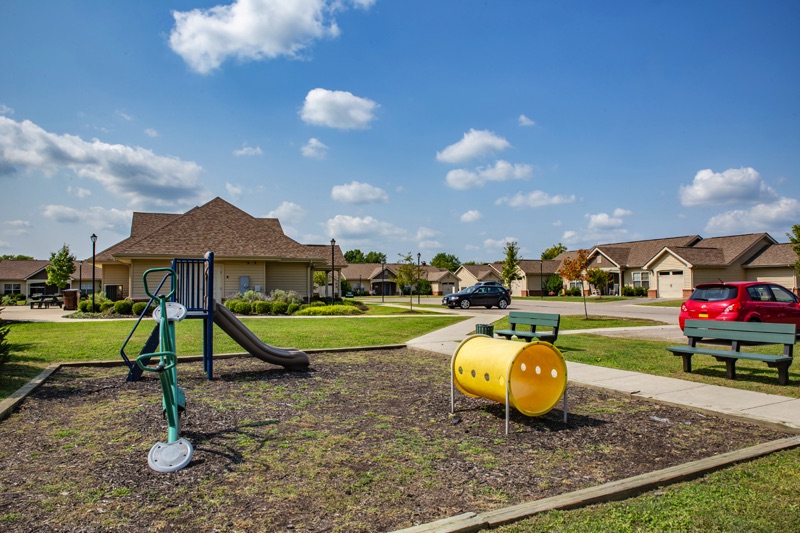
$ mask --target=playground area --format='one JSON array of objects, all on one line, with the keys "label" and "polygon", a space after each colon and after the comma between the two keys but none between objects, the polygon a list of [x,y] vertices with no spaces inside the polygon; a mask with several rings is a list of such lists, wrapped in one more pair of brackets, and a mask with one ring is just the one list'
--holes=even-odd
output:
[{"label": "playground area", "polygon": [[167,432],[158,377],[146,372],[139,381],[125,382],[127,367],[63,367],[34,392],[10,418],[0,422],[0,468],[4,472],[0,503],[5,531],[81,529],[264,531],[389,531],[466,512],[495,509],[617,480],[788,436],[775,430],[593,389],[570,385],[567,424],[560,404],[542,417],[527,417],[511,411],[509,436],[505,436],[505,405],[485,399],[457,396],[455,415],[450,414],[450,358],[441,354],[403,349],[314,353],[307,371],[288,371],[252,357],[216,360],[214,380],[208,381],[202,363],[179,364],[180,381],[187,397],[180,430],[195,448],[190,464],[175,473],[160,473],[148,467],[148,449]]}]

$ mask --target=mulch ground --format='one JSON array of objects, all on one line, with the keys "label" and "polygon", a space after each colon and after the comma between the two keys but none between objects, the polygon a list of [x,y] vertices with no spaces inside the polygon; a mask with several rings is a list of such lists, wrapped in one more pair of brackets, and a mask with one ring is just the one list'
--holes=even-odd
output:
[{"label": "mulch ground", "polygon": [[127,383],[123,368],[65,367],[31,395],[16,413],[0,424],[0,529],[7,531],[173,530],[256,531],[388,531],[465,512],[495,509],[628,477],[787,436],[763,427],[577,386],[569,386],[568,424],[563,423],[560,403],[545,416],[531,419],[514,412],[509,436],[504,435],[504,405],[457,395],[456,416],[450,414],[449,357],[404,349],[314,354],[307,372],[290,372],[248,357],[215,361],[215,379],[207,382],[199,363],[179,365],[179,381],[187,397],[187,412],[182,421],[182,435],[196,448],[190,465],[177,473],[157,473],[147,466],[147,454],[154,442],[167,440],[159,382],[149,375],[140,382]]}]

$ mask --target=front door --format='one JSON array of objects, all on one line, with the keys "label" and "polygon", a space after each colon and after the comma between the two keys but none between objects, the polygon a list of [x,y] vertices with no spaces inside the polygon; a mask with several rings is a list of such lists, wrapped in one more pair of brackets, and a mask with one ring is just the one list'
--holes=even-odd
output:
[{"label": "front door", "polygon": [[221,303],[223,300],[225,294],[224,289],[225,284],[224,273],[224,264],[214,263],[214,285],[213,290],[214,296],[213,296],[216,302]]}]

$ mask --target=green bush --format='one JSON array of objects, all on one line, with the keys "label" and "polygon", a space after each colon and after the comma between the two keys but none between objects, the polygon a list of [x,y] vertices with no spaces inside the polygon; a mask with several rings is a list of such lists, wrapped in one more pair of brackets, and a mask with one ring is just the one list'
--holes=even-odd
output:
[{"label": "green bush", "polygon": [[78,309],[80,312],[87,313],[93,312],[92,308],[92,304],[91,300],[81,300],[78,304]]},{"label": "green bush", "polygon": [[271,313],[271,303],[263,300],[259,300],[252,303],[252,313],[258,315],[265,315]]},{"label": "green bush", "polygon": [[99,304],[100,313],[109,314],[114,311],[115,306],[113,302],[109,300],[106,300]]},{"label": "green bush", "polygon": [[329,305],[325,302],[320,300],[315,300],[306,305],[309,307],[323,307]]},{"label": "green bush", "polygon": [[0,318],[0,370],[4,364],[9,361],[10,357],[10,351],[11,347],[9,343],[6,338],[10,330],[10,325],[6,322]]},{"label": "green bush", "polygon": [[11,294],[8,294],[3,296],[0,300],[0,305],[7,306],[13,306],[17,305],[17,300],[15,295]]},{"label": "green bush", "polygon": [[301,304],[297,303],[291,303],[290,305],[289,303],[287,310],[287,314],[292,315],[296,313],[301,308]]},{"label": "green bush", "polygon": [[248,302],[253,303],[260,301],[266,301],[267,298],[263,293],[250,290],[247,291],[241,295],[241,299]]},{"label": "green bush", "polygon": [[313,306],[315,307],[310,306],[299,310],[294,316],[320,316],[343,315],[359,315],[363,312],[355,307],[343,305],[330,305],[325,307]]},{"label": "green bush", "polygon": [[250,315],[252,312],[252,305],[250,302],[240,301],[235,305],[233,312],[240,315]]},{"label": "green bush", "polygon": [[121,315],[132,315],[133,302],[130,300],[120,300],[114,303],[114,313]]},{"label": "green bush", "polygon": [[631,286],[622,286],[622,296],[628,297],[632,297],[635,296],[635,288]]},{"label": "green bush", "polygon": [[275,315],[283,315],[287,313],[288,307],[289,304],[283,301],[272,301],[272,313]]},{"label": "green bush", "polygon": [[235,312],[236,305],[243,301],[242,300],[238,298],[233,298],[226,300],[224,304],[226,308],[232,312]]},{"label": "green bush", "polygon": [[635,296],[640,297],[646,297],[648,293],[648,289],[644,287],[635,287],[634,292],[635,292]]},{"label": "green bush", "polygon": [[[132,311],[135,316],[140,316],[145,309],[147,308],[148,304],[147,302],[137,302],[132,305]],[[152,308],[148,308],[146,314],[149,315],[152,313]]]}]

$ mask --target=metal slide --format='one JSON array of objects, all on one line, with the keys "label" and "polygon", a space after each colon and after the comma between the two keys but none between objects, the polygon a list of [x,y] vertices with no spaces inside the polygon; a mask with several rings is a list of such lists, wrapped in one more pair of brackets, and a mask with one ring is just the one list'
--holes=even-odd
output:
[{"label": "metal slide", "polygon": [[263,342],[230,311],[222,305],[217,305],[214,301],[214,322],[229,336],[251,355],[268,363],[283,366],[290,370],[305,370],[309,365],[309,359],[306,353],[297,349],[285,349],[274,347]]}]

